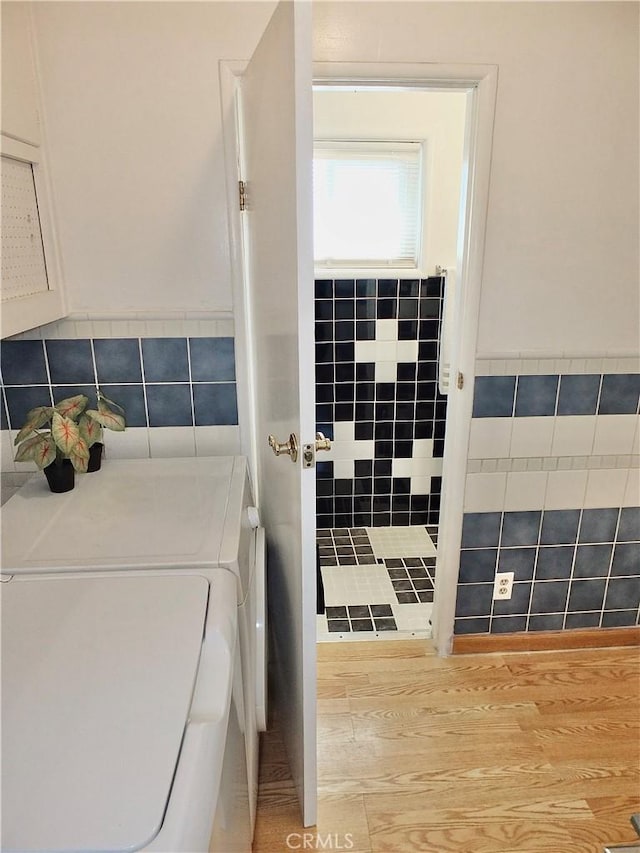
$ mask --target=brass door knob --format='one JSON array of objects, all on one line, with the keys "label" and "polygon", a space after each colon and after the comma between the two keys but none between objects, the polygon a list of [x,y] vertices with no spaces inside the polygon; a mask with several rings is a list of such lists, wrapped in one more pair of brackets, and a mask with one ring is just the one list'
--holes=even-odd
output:
[{"label": "brass door knob", "polygon": [[299,447],[297,438],[295,434],[291,433],[287,442],[280,443],[273,434],[268,435],[268,442],[273,451],[276,456],[287,455],[290,457],[292,462],[296,462],[298,457],[298,451]]},{"label": "brass door knob", "polygon": [[316,432],[316,439],[315,443],[316,451],[329,451],[331,448],[331,440],[325,437],[322,432]]}]

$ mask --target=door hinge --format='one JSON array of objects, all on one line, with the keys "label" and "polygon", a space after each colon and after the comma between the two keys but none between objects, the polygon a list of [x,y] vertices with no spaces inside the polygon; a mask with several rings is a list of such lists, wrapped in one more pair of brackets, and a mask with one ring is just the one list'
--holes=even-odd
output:
[{"label": "door hinge", "polygon": [[457,377],[457,381],[456,383],[458,390],[462,390],[464,386],[464,377],[462,373],[458,371]]},{"label": "door hinge", "polygon": [[241,212],[245,211],[247,207],[247,190],[245,181],[240,180],[238,183],[239,193],[239,208]]}]

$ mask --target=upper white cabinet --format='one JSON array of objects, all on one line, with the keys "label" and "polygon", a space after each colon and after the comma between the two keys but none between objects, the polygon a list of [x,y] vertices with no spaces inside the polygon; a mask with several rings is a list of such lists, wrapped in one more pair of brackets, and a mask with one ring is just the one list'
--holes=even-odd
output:
[{"label": "upper white cabinet", "polygon": [[30,144],[39,146],[41,141],[37,82],[29,8],[27,3],[11,2],[2,5],[2,99],[1,130],[3,134]]},{"label": "upper white cabinet", "polygon": [[0,284],[1,308],[1,337],[7,337],[59,319],[66,314],[60,282],[59,263],[49,188],[44,137],[40,113],[40,100],[34,39],[29,2],[3,2],[1,39],[2,103],[0,144],[1,230],[2,253]]}]

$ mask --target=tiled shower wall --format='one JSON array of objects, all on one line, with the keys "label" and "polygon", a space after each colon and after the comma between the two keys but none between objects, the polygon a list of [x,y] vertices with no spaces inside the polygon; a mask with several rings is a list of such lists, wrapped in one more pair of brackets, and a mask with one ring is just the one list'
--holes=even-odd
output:
[{"label": "tiled shower wall", "polygon": [[444,278],[434,277],[422,280],[372,279],[315,280],[316,384],[316,428],[333,440],[330,454],[320,454],[317,464],[317,527],[322,528],[344,528],[438,523],[447,399],[439,394],[437,383],[439,338],[442,314]]},{"label": "tiled shower wall", "polygon": [[[637,359],[497,360],[478,361],[471,429],[455,626],[455,634],[496,633],[640,625],[640,517],[639,422],[640,376]],[[492,601],[495,571],[514,571],[513,595],[509,601]]]},{"label": "tiled shower wall", "polygon": [[230,334],[215,335],[215,324],[208,324],[214,335],[185,335],[194,324],[181,324],[182,334],[119,336],[117,332],[125,329],[119,324],[114,337],[46,337],[47,326],[40,334],[5,340],[0,345],[2,451],[2,474],[35,470],[30,463],[13,463],[13,437],[31,408],[55,403],[66,397],[84,392],[95,406],[96,386],[125,409],[127,428],[124,433],[105,432],[106,453],[109,458],[136,458],[152,456],[185,456],[236,453],[240,450],[236,385],[234,339]]}]

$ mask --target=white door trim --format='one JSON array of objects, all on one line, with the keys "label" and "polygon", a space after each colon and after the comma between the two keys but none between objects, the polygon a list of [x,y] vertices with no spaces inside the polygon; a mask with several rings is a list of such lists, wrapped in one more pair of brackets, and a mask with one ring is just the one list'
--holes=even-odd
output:
[{"label": "white door trim", "polygon": [[246,70],[247,62],[222,60],[219,64],[220,94],[222,117],[223,144],[225,161],[225,180],[228,217],[228,233],[234,326],[236,373],[238,401],[238,419],[240,427],[240,452],[247,457],[254,498],[257,506],[260,501],[258,476],[256,421],[253,371],[251,321],[246,295],[245,269],[245,241],[239,203],[239,192],[238,181],[243,173],[241,155],[238,98],[240,86],[240,79]]},{"label": "white door trim", "polygon": [[[458,345],[451,354],[451,387],[448,400],[445,452],[443,466],[443,484],[436,581],[433,636],[438,653],[445,656],[452,650],[466,479],[469,437],[471,422],[477,338],[490,176],[491,156],[498,72],[495,65],[447,65],[427,63],[330,63],[314,63],[314,83],[349,86],[353,84],[467,90],[469,98],[465,136],[465,161],[467,168],[461,194],[461,230],[458,237],[457,262],[458,327],[456,336]],[[464,377],[463,388],[455,387],[459,373]]]}]

